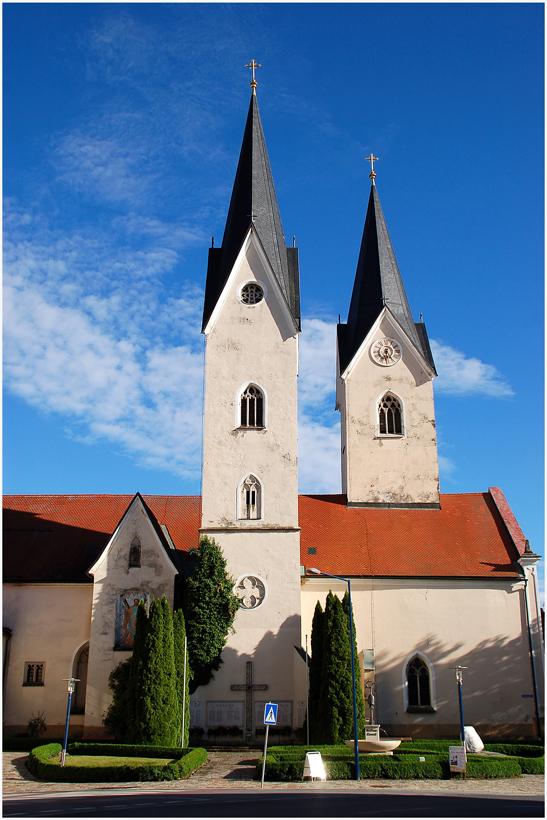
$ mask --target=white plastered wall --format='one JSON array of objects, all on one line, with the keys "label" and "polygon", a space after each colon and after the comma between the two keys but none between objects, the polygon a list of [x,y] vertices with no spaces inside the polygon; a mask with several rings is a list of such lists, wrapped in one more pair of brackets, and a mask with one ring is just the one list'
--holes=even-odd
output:
[{"label": "white plastered wall", "polygon": [[[202,533],[216,538],[227,560],[228,570],[235,580],[243,575],[258,576],[266,586],[266,598],[258,608],[239,612],[222,658],[224,662],[214,680],[191,697],[203,704],[204,723],[207,702],[245,701],[245,692],[232,692],[231,684],[245,684],[246,662],[252,660],[254,682],[268,684],[268,691],[253,693],[253,700],[293,701],[293,725],[297,720],[297,702],[305,699],[305,666],[293,647],[300,643],[300,581],[298,511],[297,424],[298,335],[282,295],[257,240],[251,230],[207,329],[204,431]],[[265,392],[266,429],[238,429],[238,397],[249,382],[259,386]],[[257,477],[262,485],[262,517],[258,520],[238,520],[238,488],[249,473]],[[256,281],[264,287],[265,298],[254,306],[243,305],[239,298],[243,284]]]},{"label": "white plastered wall", "polygon": [[[385,316],[367,338],[345,378],[338,378],[338,402],[342,417],[342,491],[347,494],[349,503],[394,504],[435,504],[439,502],[439,478],[433,390],[431,378],[412,351],[406,339],[389,316]],[[389,391],[400,399],[404,410],[404,430],[402,436],[379,436],[378,431],[378,402]],[[395,339],[402,347],[402,357],[396,364],[387,367],[376,364],[370,356],[370,349],[374,342],[385,337]]]},{"label": "white plastered wall", "polygon": [[[392,734],[449,737],[458,735],[459,708],[454,666],[468,666],[464,673],[463,694],[465,724],[477,726],[478,733],[533,737],[534,708],[533,685],[525,622],[523,582],[401,579],[397,580],[369,580],[352,581],[352,598],[359,651],[373,649],[375,662],[376,720]],[[404,664],[415,653],[422,653],[433,666],[435,690],[435,713],[410,713],[405,710]],[[302,635],[310,635],[314,608],[319,599],[323,607],[329,588],[342,598],[348,586],[334,580],[307,579],[303,582]]]},{"label": "white plastered wall", "polygon": [[[297,380],[298,352],[297,335],[280,303],[280,292],[252,240],[240,260],[228,285],[220,310],[207,334],[204,430],[202,526],[207,527],[257,526],[257,522],[237,522],[237,489],[245,475],[253,473],[262,483],[264,512],[259,527],[297,526]],[[236,425],[237,413],[237,398],[242,388],[251,382],[264,388],[267,404],[267,429],[238,429]],[[255,305],[243,305],[238,297],[242,284],[255,280],[265,285],[267,297]]]},{"label": "white plastered wall", "polygon": [[[64,727],[67,705],[67,679],[73,674],[72,663],[76,650],[89,639],[91,618],[92,584],[5,584],[3,590],[4,626],[11,628],[5,687],[3,720],[5,727],[14,727],[13,731],[22,731],[31,717],[43,712],[49,735],[59,736],[60,727]],[[24,686],[24,665],[29,662],[45,662],[45,678],[43,686]],[[71,730],[83,721],[83,716],[71,715]]]},{"label": "white plastered wall", "polygon": [[[130,657],[131,651],[114,650],[118,594],[139,591],[147,594],[150,598],[160,598],[165,595],[172,610],[173,604],[175,569],[157,535],[140,499],[135,498],[101,557],[90,571],[94,578],[91,633],[85,720],[85,737],[98,736],[104,733],[102,718],[111,701],[111,694],[108,684],[109,673],[120,663]],[[129,545],[136,536],[141,541],[141,566],[129,568]]]}]

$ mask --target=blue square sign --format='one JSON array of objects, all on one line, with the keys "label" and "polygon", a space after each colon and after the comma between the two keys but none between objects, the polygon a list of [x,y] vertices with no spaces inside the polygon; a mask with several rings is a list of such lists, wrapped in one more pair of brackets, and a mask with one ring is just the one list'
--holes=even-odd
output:
[{"label": "blue square sign", "polygon": [[264,716],[264,723],[270,725],[275,725],[277,721],[278,704],[270,703],[266,703],[265,707]]}]

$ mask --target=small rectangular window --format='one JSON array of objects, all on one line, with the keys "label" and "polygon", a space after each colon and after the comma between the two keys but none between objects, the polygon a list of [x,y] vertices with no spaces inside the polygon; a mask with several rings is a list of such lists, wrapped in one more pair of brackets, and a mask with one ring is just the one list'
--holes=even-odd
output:
[{"label": "small rectangular window", "polygon": [[28,686],[40,686],[44,685],[45,679],[45,662],[25,662],[24,671],[24,676],[23,685]]}]

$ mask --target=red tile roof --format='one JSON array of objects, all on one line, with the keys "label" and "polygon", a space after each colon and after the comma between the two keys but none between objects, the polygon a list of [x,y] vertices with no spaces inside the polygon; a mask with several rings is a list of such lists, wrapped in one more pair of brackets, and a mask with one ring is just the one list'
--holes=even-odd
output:
[{"label": "red tile roof", "polygon": [[[299,496],[299,511],[301,531],[301,564],[339,575],[389,577],[479,577],[500,578],[515,577],[517,572],[513,562],[524,549],[524,537],[500,490],[493,488],[489,493],[441,495],[441,510],[347,508],[344,495]],[[49,495],[45,496],[4,496],[4,578],[9,581],[92,582],[87,572],[104,548],[133,498],[129,495]],[[160,524],[166,525],[177,550],[184,560],[190,548],[198,545],[202,498],[195,496],[146,496],[144,500]]]},{"label": "red tile roof", "polygon": [[441,495],[441,508],[437,510],[348,508],[343,495],[300,496],[301,564],[307,567],[316,567],[327,573],[354,576],[399,577],[481,577],[500,578],[517,576],[517,571],[513,563],[519,554],[500,512],[489,493]]}]

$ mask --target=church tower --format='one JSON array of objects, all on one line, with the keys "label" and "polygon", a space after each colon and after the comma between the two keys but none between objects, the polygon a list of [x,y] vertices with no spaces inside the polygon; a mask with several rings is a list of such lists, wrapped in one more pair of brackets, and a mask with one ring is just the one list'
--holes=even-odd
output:
[{"label": "church tower", "polygon": [[[253,62],[252,94],[221,248],[210,248],[202,331],[206,337],[205,392],[201,533],[215,539],[223,551],[242,604],[223,655],[224,664],[206,690],[207,703],[236,701],[242,692],[230,690],[232,684],[263,685],[262,701],[279,700],[284,724],[297,724],[295,675],[304,691],[304,665],[293,647],[300,644],[300,579],[297,466],[297,385],[300,320],[298,250],[286,245],[257,101]],[[245,735],[255,729],[260,705],[250,714],[250,699],[259,697],[246,688]],[[223,707],[218,707],[218,724]]]},{"label": "church tower", "polygon": [[436,372],[424,323],[413,320],[375,184],[374,158],[371,154],[372,167],[370,196],[347,323],[338,325],[337,344],[337,407],[341,413],[342,489],[350,506],[417,508],[439,508],[439,478],[432,381]]}]

